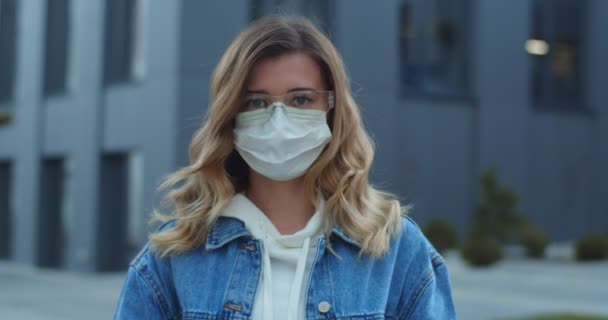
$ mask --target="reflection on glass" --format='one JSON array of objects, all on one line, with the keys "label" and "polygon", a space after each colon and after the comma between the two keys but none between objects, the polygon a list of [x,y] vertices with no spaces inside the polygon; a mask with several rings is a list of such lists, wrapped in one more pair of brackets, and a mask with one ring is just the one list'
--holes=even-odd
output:
[{"label": "reflection on glass", "polygon": [[525,48],[526,50],[529,54],[543,56],[543,55],[547,55],[549,53],[550,47],[548,43],[544,40],[540,39],[529,39],[526,41]]},{"label": "reflection on glass", "polygon": [[403,0],[399,9],[399,27],[398,31],[400,55],[402,92],[405,96],[416,95],[465,96],[468,87],[466,69],[467,65],[466,40],[468,7],[468,0]]}]

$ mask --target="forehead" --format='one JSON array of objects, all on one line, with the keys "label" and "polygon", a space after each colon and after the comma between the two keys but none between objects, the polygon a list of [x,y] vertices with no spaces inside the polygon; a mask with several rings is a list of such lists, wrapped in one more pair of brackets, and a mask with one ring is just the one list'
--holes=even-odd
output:
[{"label": "forehead", "polygon": [[325,90],[324,86],[322,72],[318,63],[310,56],[304,53],[290,53],[274,57],[264,58],[256,63],[250,72],[246,87],[247,90],[263,90],[273,95],[285,94],[288,90],[295,88],[309,88],[319,90]]}]

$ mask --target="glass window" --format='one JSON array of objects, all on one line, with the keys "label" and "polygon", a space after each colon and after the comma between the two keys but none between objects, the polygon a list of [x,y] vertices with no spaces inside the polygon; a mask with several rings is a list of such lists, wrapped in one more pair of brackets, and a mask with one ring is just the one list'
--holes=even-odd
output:
[{"label": "glass window", "polygon": [[46,42],[44,78],[44,95],[50,95],[63,92],[66,88],[66,84],[69,30],[69,0],[53,0],[47,2],[46,33]]},{"label": "glass window", "polygon": [[114,271],[123,270],[128,266],[130,254],[128,246],[128,224],[129,218],[128,214],[129,206],[129,156],[125,153],[106,153],[101,156],[101,160],[99,180],[99,201],[97,230],[98,234],[97,242],[96,271]]},{"label": "glass window", "polygon": [[11,201],[12,195],[11,189],[12,185],[12,179],[11,174],[12,168],[12,163],[7,161],[0,161],[0,259],[11,258],[12,240],[12,223],[13,213]]},{"label": "glass window", "polygon": [[128,175],[126,179],[128,182],[128,193],[127,197],[128,201],[128,220],[126,223],[128,227],[128,238],[127,242],[132,254],[136,254],[136,251],[140,249],[142,237],[145,233],[145,229],[142,227],[146,225],[146,216],[142,214],[144,210],[143,206],[144,200],[144,158],[141,152],[134,151],[128,155],[127,171]]},{"label": "glass window", "polygon": [[275,14],[279,13],[284,14],[302,15],[308,18],[327,34],[330,30],[330,1],[320,0],[252,0],[250,8],[250,19],[253,20],[268,14]]},{"label": "glass window", "polygon": [[468,60],[469,0],[401,0],[398,16],[398,41],[400,64],[400,87],[401,95],[405,97],[418,96],[468,96]]},{"label": "glass window", "polygon": [[42,160],[42,165],[40,175],[40,200],[39,215],[37,221],[38,252],[37,257],[37,264],[42,267],[61,268],[64,266],[65,253],[67,245],[66,238],[67,232],[66,223],[64,215],[65,207],[65,170],[63,158],[46,158]]},{"label": "glass window", "polygon": [[532,25],[530,37],[526,42],[525,49],[531,57],[531,95],[534,106],[565,109],[581,108],[584,104],[582,90],[583,50],[583,24],[586,5],[586,1],[552,0],[534,0],[532,11]]},{"label": "glass window", "polygon": [[135,31],[135,20],[136,0],[106,0],[105,25],[104,72],[104,84],[108,85],[130,81],[133,74],[133,51]]},{"label": "glass window", "polygon": [[0,0],[0,103],[13,100],[14,91],[16,55],[17,0]]}]

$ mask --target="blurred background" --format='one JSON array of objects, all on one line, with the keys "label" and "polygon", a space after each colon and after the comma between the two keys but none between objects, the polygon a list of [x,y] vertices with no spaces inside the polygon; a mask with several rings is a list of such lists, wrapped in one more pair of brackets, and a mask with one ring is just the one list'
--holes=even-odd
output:
[{"label": "blurred background", "polygon": [[[193,0],[0,0],[0,318],[31,319],[72,319],[84,314],[102,319],[111,317],[128,263],[146,241],[148,216],[152,208],[161,208],[162,194],[155,190],[165,175],[188,163],[187,150],[192,134],[201,124],[208,105],[209,76],[227,44],[251,21],[266,14],[282,13],[308,16],[329,36],[343,56],[366,125],[377,145],[371,182],[415,206],[411,214],[445,256],[452,276],[456,306],[461,319],[489,319],[563,312],[587,313],[608,316],[608,137],[608,1],[604,0],[260,0],[199,1]],[[573,316],[552,319],[593,319]]]}]

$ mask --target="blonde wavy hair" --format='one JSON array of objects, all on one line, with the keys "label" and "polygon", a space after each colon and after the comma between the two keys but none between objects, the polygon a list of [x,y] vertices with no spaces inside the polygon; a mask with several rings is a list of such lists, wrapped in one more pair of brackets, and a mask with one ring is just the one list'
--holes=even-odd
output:
[{"label": "blonde wavy hair", "polygon": [[190,164],[167,176],[159,190],[172,188],[163,199],[173,207],[170,215],[164,215],[154,209],[152,220],[175,220],[175,225],[167,230],[150,234],[152,248],[163,256],[190,250],[203,244],[210,229],[235,194],[244,190],[248,183],[248,166],[234,149],[233,140],[234,119],[240,108],[240,103],[244,92],[248,74],[256,62],[262,59],[295,52],[308,54],[319,64],[329,89],[335,91],[335,106],[328,119],[333,138],[304,176],[304,181],[312,202],[319,193],[325,200],[323,219],[325,232],[329,239],[332,227],[337,224],[352,238],[361,244],[360,255],[367,254],[380,256],[387,251],[391,238],[400,231],[400,217],[407,211],[393,195],[377,190],[369,184],[368,177],[374,154],[373,144],[363,127],[359,108],[351,95],[349,81],[340,55],[330,40],[309,21],[303,17],[269,16],[255,21],[238,35],[225,51],[213,73],[210,94],[210,106],[203,125],[194,135],[189,148]]}]

